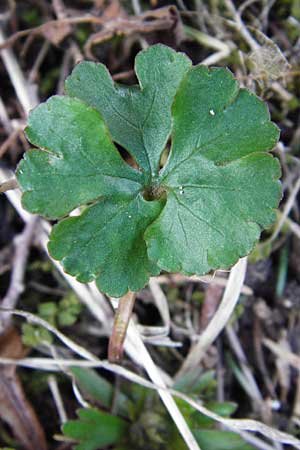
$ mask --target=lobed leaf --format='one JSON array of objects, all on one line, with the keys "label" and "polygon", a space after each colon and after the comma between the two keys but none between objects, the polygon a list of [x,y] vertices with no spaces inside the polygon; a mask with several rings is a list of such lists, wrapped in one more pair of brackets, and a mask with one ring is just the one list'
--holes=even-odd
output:
[{"label": "lobed leaf", "polygon": [[80,442],[81,443],[75,446],[75,450],[96,450],[104,448],[110,445],[117,444],[121,439],[126,431],[127,425],[125,421],[120,418],[101,411],[96,409],[88,408],[83,409],[79,409],[78,412],[79,419],[75,421],[68,421],[63,426],[63,430],[64,434]]},{"label": "lobed leaf", "polygon": [[[271,121],[265,104],[253,94],[239,87],[237,82],[229,71],[223,68],[211,69],[201,66],[192,67],[189,58],[163,45],[157,45],[137,54],[135,65],[139,86],[123,86],[114,83],[105,66],[89,62],[80,63],[66,81],[66,97],[53,97],[32,112],[26,132],[29,140],[41,149],[27,152],[16,173],[23,193],[23,204],[29,211],[54,218],[66,215],[78,206],[87,206],[79,216],[64,219],[54,227],[50,237],[49,250],[53,257],[61,261],[66,271],[84,282],[96,279],[99,289],[113,296],[121,296],[129,290],[139,290],[146,284],[150,276],[158,274],[160,270],[179,271],[189,274],[203,274],[213,269],[230,267],[240,257],[249,253],[259,238],[260,232],[274,221],[274,213],[281,196],[279,165],[277,159],[266,153],[273,148],[278,139],[278,129]],[[129,166],[121,157],[113,141],[128,150],[139,166],[139,171]],[[170,153],[165,167],[160,170],[161,155],[171,135],[172,141]]]}]

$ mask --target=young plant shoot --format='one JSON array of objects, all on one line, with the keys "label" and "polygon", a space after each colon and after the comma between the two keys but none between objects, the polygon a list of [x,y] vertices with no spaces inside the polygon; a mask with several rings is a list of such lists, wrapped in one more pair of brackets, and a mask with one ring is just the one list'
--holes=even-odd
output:
[{"label": "young plant shoot", "polygon": [[[281,195],[279,162],[269,152],[278,140],[279,130],[270,120],[267,106],[253,94],[240,87],[228,69],[192,65],[188,57],[163,45],[155,45],[138,54],[135,61],[135,70],[139,85],[127,86],[114,83],[106,67],[100,63],[84,62],[77,65],[65,83],[66,95],[52,97],[30,113],[25,135],[36,148],[27,151],[17,170],[17,179],[23,193],[22,202],[27,211],[58,221],[51,233],[48,248],[53,258],[60,261],[65,271],[83,282],[96,281],[99,290],[111,296],[119,297],[122,314],[118,314],[109,354],[114,361],[119,358],[132,306],[125,303],[134,301],[134,292],[143,288],[149,279],[162,271],[201,275],[213,270],[229,267],[252,250],[262,230],[272,225]],[[131,166],[122,158],[115,143],[127,150],[135,162]],[[161,167],[162,154],[167,147],[170,138],[171,144],[166,163]],[[82,211],[77,217],[67,217],[78,206]]]}]

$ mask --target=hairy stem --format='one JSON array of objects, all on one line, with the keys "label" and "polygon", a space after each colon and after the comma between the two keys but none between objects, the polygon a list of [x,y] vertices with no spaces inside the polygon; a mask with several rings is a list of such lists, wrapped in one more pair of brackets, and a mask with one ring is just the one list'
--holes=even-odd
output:
[{"label": "hairy stem", "polygon": [[122,359],[123,351],[123,344],[125,339],[128,326],[131,316],[135,300],[136,294],[135,292],[129,291],[128,293],[119,299],[118,309],[117,310],[114,321],[112,333],[109,343],[108,356],[110,362],[114,363],[118,362]]}]

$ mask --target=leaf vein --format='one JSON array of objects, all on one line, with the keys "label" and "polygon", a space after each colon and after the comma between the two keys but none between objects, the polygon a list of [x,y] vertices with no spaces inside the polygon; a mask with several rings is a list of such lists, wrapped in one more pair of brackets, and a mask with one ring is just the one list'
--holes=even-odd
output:
[{"label": "leaf vein", "polygon": [[178,203],[185,209],[194,217],[199,221],[206,224],[207,226],[211,228],[217,232],[223,237],[225,237],[225,235],[219,229],[215,227],[209,222],[202,217],[198,215],[193,211],[186,205],[182,202],[179,199],[175,193],[174,192],[174,196],[176,197]]}]

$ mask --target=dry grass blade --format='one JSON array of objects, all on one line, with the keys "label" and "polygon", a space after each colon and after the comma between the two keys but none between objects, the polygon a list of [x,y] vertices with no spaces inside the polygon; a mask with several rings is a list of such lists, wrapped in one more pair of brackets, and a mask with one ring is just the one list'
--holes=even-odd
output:
[{"label": "dry grass blade", "polygon": [[192,406],[197,410],[208,417],[222,424],[233,431],[237,431],[241,430],[246,431],[256,432],[276,442],[284,444],[288,444],[293,446],[298,449],[300,449],[300,441],[296,438],[288,433],[282,432],[260,422],[254,420],[248,419],[227,419],[219,416],[201,405],[197,402],[191,399],[185,395],[180,393],[173,394],[177,396],[188,402]]},{"label": "dry grass blade", "polygon": [[163,374],[156,365],[152,359],[143,342],[137,329],[132,320],[131,321],[128,330],[127,343],[128,347],[132,349],[131,352],[135,351],[139,356],[140,360],[147,369],[148,375],[155,385],[163,386],[158,392],[167,409],[189,449],[200,450],[200,448],[172,396],[170,392],[167,390]]},{"label": "dry grass blade", "polygon": [[[74,366],[83,367],[102,368],[114,373],[131,381],[147,388],[156,390],[160,392],[164,391],[169,394],[182,399],[201,413],[225,426],[226,428],[236,432],[247,431],[258,433],[276,442],[292,445],[295,448],[300,449],[300,440],[287,433],[279,431],[269,426],[255,420],[247,419],[227,419],[218,415],[204,407],[200,402],[195,400],[180,392],[153,383],[130,371],[120,366],[112,364],[106,361],[88,361],[72,359],[32,358],[24,358],[14,362],[19,366],[44,370],[61,371],[60,367],[70,367]],[[0,365],[11,364],[13,360],[6,358],[0,358]]]},{"label": "dry grass blade", "polygon": [[52,374],[48,379],[48,385],[55,403],[58,414],[59,415],[60,423],[64,423],[68,420],[64,406],[62,398],[59,391],[58,384],[56,379]]},{"label": "dry grass blade", "polygon": [[[44,35],[50,41],[55,44],[59,43],[69,32],[70,25],[83,24],[88,23],[100,25],[103,24],[103,19],[92,15],[85,15],[85,16],[66,18],[48,21],[36,27],[30,28],[16,32],[8,38],[4,40],[4,36],[0,41],[0,50],[6,49],[12,46],[17,41],[23,37],[30,36]],[[54,34],[58,34],[58,37]]]},{"label": "dry grass blade", "polygon": [[151,278],[149,282],[149,287],[154,299],[155,304],[160,313],[161,317],[162,320],[164,325],[165,331],[168,335],[170,328],[170,315],[168,301],[164,293],[156,279],[152,278]]},{"label": "dry grass blade", "polygon": [[[131,322],[128,332],[128,337],[135,349],[139,351],[141,358],[146,358],[145,364],[147,364],[150,376],[153,382],[146,380],[140,376],[124,368],[99,359],[74,342],[47,322],[32,314],[22,311],[15,310],[11,313],[24,317],[31,322],[45,327],[66,345],[71,350],[85,359],[85,360],[41,358],[26,358],[15,360],[8,358],[0,358],[0,364],[7,365],[13,362],[17,365],[45,370],[59,370],[63,367],[77,366],[84,367],[100,367],[115,373],[133,382],[140,384],[145,387],[157,390],[163,399],[167,395],[165,402],[172,411],[173,395],[182,399],[188,403],[201,413],[235,431],[248,431],[257,432],[275,441],[292,445],[296,448],[300,448],[300,441],[292,436],[286,433],[278,431],[264,424],[254,420],[242,419],[226,419],[214,413],[206,408],[198,402],[183,394],[175,390],[167,388],[163,382],[161,376],[147,351],[144,346],[137,331]],[[193,447],[193,443],[186,438],[189,448],[199,448],[197,444]],[[295,357],[300,369],[300,357]],[[270,343],[266,339],[264,343]],[[178,427],[181,424],[176,422]]]},{"label": "dry grass blade", "polygon": [[231,315],[238,300],[241,292],[246,272],[247,264],[247,258],[241,258],[238,262],[232,269],[223,296],[222,300],[214,316],[200,337],[196,344],[192,347],[177,376],[181,376],[197,367],[205,354],[206,351],[214,341],[224,328]]},{"label": "dry grass blade", "polygon": [[22,317],[26,319],[28,323],[39,325],[46,329],[52,333],[64,344],[73,352],[78,355],[85,359],[93,361],[94,360],[99,360],[94,355],[81,346],[80,346],[70,339],[65,335],[58,330],[52,325],[48,322],[38,316],[28,312],[16,309],[8,309],[0,308],[0,312],[9,312],[14,315]]},{"label": "dry grass blade", "polygon": [[252,50],[255,51],[259,48],[259,44],[256,41],[251,35],[244,23],[241,17],[240,13],[236,8],[233,1],[231,0],[225,0],[225,5],[228,10],[232,16],[233,20],[233,24]]},{"label": "dry grass blade", "polygon": [[291,192],[285,205],[282,213],[274,231],[270,239],[270,242],[272,242],[276,239],[280,232],[287,219],[289,214],[292,209],[295,202],[298,194],[300,190],[300,178],[299,176]]},{"label": "dry grass blade", "polygon": [[[33,107],[37,105],[38,101],[36,94],[33,92],[33,88],[26,81],[18,63],[11,49],[3,49],[0,53],[1,56],[15,90],[18,98],[23,108],[25,113],[28,113]],[[5,37],[0,26],[0,45],[5,42]]]},{"label": "dry grass blade", "polygon": [[287,224],[294,235],[298,237],[299,240],[300,238],[300,226],[295,222],[288,218],[286,220],[286,224]]}]

